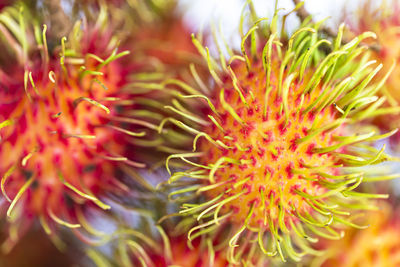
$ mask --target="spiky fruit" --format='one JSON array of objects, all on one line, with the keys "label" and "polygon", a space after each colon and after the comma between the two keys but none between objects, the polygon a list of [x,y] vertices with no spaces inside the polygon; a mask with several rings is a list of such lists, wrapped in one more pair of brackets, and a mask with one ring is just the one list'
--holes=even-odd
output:
[{"label": "spiky fruit", "polygon": [[[197,52],[193,46],[190,37],[190,30],[184,22],[177,9],[177,0],[171,0],[162,1],[152,0],[146,0],[138,2],[134,1],[122,1],[119,0],[107,2],[111,14],[118,23],[121,24],[119,31],[125,37],[121,45],[132,51],[131,60],[138,64],[149,67],[153,67],[158,72],[162,71],[167,74],[184,68],[195,59]],[[93,0],[88,4],[83,1],[75,2],[77,10],[84,9],[89,18],[92,11],[98,9],[98,5],[103,1]],[[160,75],[163,73],[153,73],[153,82],[156,74]],[[161,64],[168,64],[168,69]]]},{"label": "spiky fruit", "polygon": [[[15,59],[11,64],[2,66],[1,102],[0,107],[0,125],[1,131],[0,156],[1,190],[5,199],[3,205],[7,206],[7,216],[12,223],[10,229],[17,234],[20,226],[28,224],[38,217],[47,233],[53,232],[57,224],[73,228],[79,228],[87,225],[80,208],[95,206],[105,209],[111,208],[97,197],[113,194],[121,195],[127,194],[128,189],[122,181],[122,171],[144,165],[131,159],[128,147],[130,138],[143,136],[146,132],[138,129],[146,122],[120,116],[126,108],[133,108],[131,91],[121,88],[127,84],[127,76],[131,68],[119,59],[130,53],[127,51],[119,52],[117,46],[118,40],[114,37],[113,26],[106,15],[101,17],[94,23],[89,22],[84,25],[77,22],[68,38],[61,38],[59,46],[48,52],[46,25],[42,31],[28,12],[18,8],[5,10],[1,15],[7,19],[2,28],[8,44],[15,52]],[[6,244],[11,245],[17,241],[16,234],[11,234]],[[137,132],[126,129],[128,125],[135,125]],[[48,43],[54,44],[54,39]]]},{"label": "spiky fruit", "polygon": [[[147,0],[137,4],[130,4],[131,10],[137,15],[133,18],[135,26],[131,33],[130,37],[127,41],[133,51],[138,51],[138,59],[142,56],[152,59],[156,59],[169,66],[167,71],[186,68],[188,64],[192,62],[197,55],[196,51],[192,44],[190,37],[190,29],[183,22],[182,17],[177,14],[177,1],[173,0],[163,1]],[[152,13],[157,14],[152,16],[146,16],[146,13]]]},{"label": "spiky fruit", "polygon": [[[209,267],[216,266],[221,267],[229,265],[222,252],[214,252],[210,246],[196,242],[191,249],[187,245],[187,241],[185,236],[175,237],[172,238],[165,235],[164,243],[162,247],[158,246],[158,251],[154,249],[154,247],[146,249],[148,258],[144,259],[137,255],[137,259],[144,260],[148,266],[168,266],[172,265],[181,266],[200,266]],[[133,258],[133,266],[140,263]]]},{"label": "spiky fruit", "polygon": [[[120,33],[125,37],[121,45],[132,52],[128,59],[135,67],[135,71],[129,78],[130,83],[127,87],[131,88],[138,96],[136,107],[143,110],[129,110],[125,116],[136,115],[154,124],[158,125],[164,117],[163,104],[171,101],[172,96],[166,86],[182,86],[181,77],[191,77],[191,73],[198,77],[204,77],[208,71],[205,65],[194,67],[194,63],[202,61],[191,41],[189,28],[184,22],[177,9],[177,1],[173,0],[162,1],[152,0],[146,0],[137,2],[128,1],[119,8],[111,8],[111,16],[123,19],[119,21],[123,26]],[[157,151],[171,153],[170,143],[179,142],[180,135],[161,136],[155,133],[151,136],[147,135],[147,140],[140,138],[132,138],[131,142],[138,147],[144,147],[143,151],[148,151],[147,146],[155,147]],[[154,151],[149,151],[148,161],[155,160]],[[164,162],[158,159],[157,163],[151,167],[160,166]]]},{"label": "spiky fruit", "polygon": [[[217,63],[195,38],[194,43],[207,61],[213,81],[206,89],[201,81],[198,89],[187,86],[185,96],[178,92],[181,102],[175,99],[175,111],[179,119],[173,117],[167,118],[160,124],[160,130],[175,132],[180,129],[193,135],[193,152],[174,154],[167,159],[167,171],[175,158],[184,160],[177,167],[184,170],[172,174],[169,182],[182,187],[171,195],[183,194],[184,199],[190,197],[185,193],[196,192],[192,197],[202,195],[201,203],[185,204],[179,214],[194,217],[199,224],[187,233],[189,240],[204,233],[218,232],[220,236],[224,229],[232,229],[223,234],[230,244],[229,260],[233,263],[240,263],[240,253],[234,253],[237,247],[242,250],[243,246],[258,247],[258,251],[271,256],[279,254],[284,261],[287,256],[298,262],[305,253],[318,254],[306,244],[316,240],[310,233],[325,238],[340,239],[343,233],[337,230],[344,225],[355,225],[346,217],[352,209],[372,208],[367,203],[366,198],[379,198],[388,196],[363,193],[354,191],[362,181],[379,180],[381,177],[366,177],[357,167],[382,162],[389,156],[367,144],[392,133],[376,137],[373,132],[367,132],[357,123],[375,111],[377,107],[369,104],[377,100],[376,93],[383,83],[367,85],[382,66],[370,67],[374,62],[368,60],[368,55],[360,56],[364,49],[356,46],[364,39],[375,35],[370,32],[364,33],[345,45],[341,46],[342,26],[333,45],[327,40],[318,39],[317,26],[304,25],[287,40],[278,38],[276,27],[279,15],[275,14],[266,41],[258,35],[259,21],[243,37],[240,56],[232,54],[227,62],[220,53],[221,66]],[[324,55],[317,49],[321,44],[328,45],[332,52]],[[205,106],[199,106],[199,101],[193,102],[193,98],[204,99]],[[359,55],[362,60],[354,61]]]},{"label": "spiky fruit", "polygon": [[400,243],[397,237],[400,233],[400,222],[395,210],[386,203],[380,205],[381,210],[372,212],[368,217],[369,228],[362,231],[357,231],[353,230],[348,232],[343,240],[335,242],[326,242],[321,246],[326,252],[325,256],[313,260],[315,265],[327,267],[332,266],[338,266],[338,265],[351,267],[362,266],[370,267],[375,266],[385,266],[390,267],[399,266],[400,262]]},{"label": "spiky fruit", "polygon": [[[130,229],[124,230],[119,229],[125,233],[126,237],[118,240],[119,244],[112,257],[112,261],[117,262],[118,265],[130,267],[131,266],[146,266],[150,267],[167,266],[206,267],[215,267],[231,266],[227,260],[225,253],[227,252],[226,247],[220,246],[219,250],[215,251],[210,240],[197,240],[189,245],[185,235],[172,236],[173,229],[165,230],[158,226],[158,231],[162,234],[155,238],[154,234],[147,235],[146,233]],[[251,261],[242,261],[245,266],[254,267],[265,267],[269,266],[269,262],[262,256]],[[89,250],[88,255],[96,264],[103,263],[108,261],[104,255],[95,250]]]},{"label": "spiky fruit", "polygon": [[[381,128],[385,130],[390,129],[398,128],[400,121],[399,110],[398,106],[400,102],[400,91],[398,88],[400,73],[399,57],[400,55],[400,47],[399,43],[400,37],[399,32],[400,20],[398,14],[400,11],[400,3],[397,1],[391,1],[383,3],[379,8],[373,8],[372,1],[366,1],[358,11],[355,17],[351,16],[352,19],[348,18],[350,27],[351,34],[358,34],[364,31],[374,31],[377,35],[376,40],[366,42],[370,47],[372,58],[384,64],[384,71],[392,71],[391,75],[389,76],[381,93],[382,96],[386,97],[386,103],[381,102],[385,107],[374,122]],[[382,78],[383,74],[377,74],[377,79]],[[395,140],[398,140],[398,133]]]}]

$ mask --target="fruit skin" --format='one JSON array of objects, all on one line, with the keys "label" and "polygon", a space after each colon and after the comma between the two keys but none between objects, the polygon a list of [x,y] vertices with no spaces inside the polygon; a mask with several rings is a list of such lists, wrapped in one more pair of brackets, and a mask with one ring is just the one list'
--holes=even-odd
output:
[{"label": "fruit skin", "polygon": [[[208,48],[204,48],[194,37],[193,42],[207,62],[213,81],[205,87],[201,81],[196,87],[181,86],[185,91],[177,89],[175,103],[165,107],[175,112],[160,124],[159,131],[187,133],[192,139],[193,151],[188,151],[189,144],[180,147],[182,152],[171,155],[166,161],[167,171],[176,168],[168,182],[178,188],[169,195],[176,201],[182,196],[182,208],[178,215],[191,217],[194,226],[188,233],[189,241],[206,234],[223,235],[229,244],[229,262],[239,264],[241,250],[254,249],[269,256],[279,255],[284,262],[287,257],[298,262],[305,254],[321,255],[309,247],[308,242],[317,242],[317,238],[340,239],[343,233],[340,229],[345,226],[364,228],[353,223],[346,217],[353,211],[374,208],[368,203],[367,198],[386,198],[387,195],[371,194],[352,191],[363,182],[382,180],[380,176],[370,177],[356,169],[362,166],[379,163],[391,158],[380,150],[367,145],[372,141],[393,135],[396,131],[380,136],[369,133],[358,123],[380,112],[378,104],[368,105],[379,100],[375,95],[387,77],[374,84],[368,84],[382,66],[372,67],[364,48],[357,46],[363,39],[376,36],[371,32],[364,33],[345,45],[341,45],[344,25],[340,27],[337,39],[332,42],[318,38],[318,25],[303,25],[287,39],[277,37],[278,14],[275,14],[265,37],[257,31],[262,28],[262,22],[257,21],[243,37],[240,54],[229,53],[231,59],[225,60],[224,53],[219,50],[220,58],[211,58]],[[317,49],[326,44],[331,53],[325,54]]]},{"label": "fruit skin", "polygon": [[[182,17],[177,10],[177,1],[173,0],[160,1],[154,0],[146,0],[138,2],[130,1],[118,1],[107,2],[108,10],[113,19],[118,26],[118,33],[121,37],[121,46],[133,52],[129,59],[140,65],[150,67],[159,68],[153,71],[160,71],[161,67],[165,75],[173,74],[175,78],[177,74],[187,68],[190,63],[197,60],[197,50],[193,47],[190,36],[191,30],[184,22]],[[85,1],[76,1],[76,9],[83,9],[88,18],[92,17],[91,12],[98,10],[101,0],[93,0],[88,3],[81,3]],[[80,13],[78,10],[74,13]],[[168,65],[168,68],[162,65]]]},{"label": "fruit skin", "polygon": [[[392,114],[384,114],[376,118],[374,122],[381,130],[389,130],[398,128],[400,121],[399,111],[400,95],[400,91],[398,87],[400,74],[399,55],[400,57],[400,47],[399,43],[400,37],[399,32],[400,20],[398,14],[400,11],[400,3],[394,0],[383,3],[378,7],[373,7],[373,1],[366,1],[357,11],[355,15],[355,20],[353,15],[347,14],[343,19],[348,20],[349,27],[348,36],[353,36],[365,31],[374,31],[378,37],[374,40],[370,40],[365,44],[368,44],[372,59],[376,60],[384,66],[383,71],[386,72],[392,69],[391,74],[388,78],[381,93],[387,100],[384,105],[387,110],[392,110]],[[400,137],[397,133],[391,140],[394,148],[399,150],[398,142]],[[382,78],[382,73],[377,75],[376,79]]]},{"label": "fruit skin", "polygon": [[[180,236],[176,237],[168,237],[169,247],[170,245],[169,252],[165,246],[165,242],[161,251],[156,252],[155,250],[147,248],[147,251],[150,262],[147,262],[148,266],[168,266],[172,265],[181,266],[191,266],[195,267],[199,266],[210,267],[214,266],[219,267],[228,266],[229,264],[226,259],[223,252],[217,252],[211,251],[207,248],[206,244],[200,244],[200,242],[194,243],[192,248],[188,247],[185,236]],[[157,242],[162,243],[162,241],[160,240]],[[135,263],[135,259],[133,262]]]},{"label": "fruit skin", "polygon": [[[92,235],[90,221],[98,208],[109,209],[108,205],[100,200],[110,198],[124,205],[136,205],[136,197],[154,190],[150,184],[136,173],[135,168],[156,165],[165,154],[161,153],[169,148],[163,145],[163,139],[155,131],[162,118],[159,112],[162,107],[160,99],[171,98],[169,93],[151,89],[152,84],[162,81],[166,84],[174,83],[173,77],[183,76],[194,52],[188,32],[181,19],[174,13],[175,1],[162,2],[147,0],[137,6],[124,1],[75,1],[71,11],[65,11],[70,20],[64,25],[56,25],[52,28],[42,27],[44,13],[36,12],[34,17],[25,6],[21,9],[19,5],[6,10],[4,14],[18,25],[17,33],[5,35],[5,41],[0,44],[7,52],[0,55],[1,72],[0,111],[0,157],[7,155],[12,147],[13,152],[0,166],[0,174],[2,178],[2,193],[15,202],[16,206],[5,203],[4,207],[12,218],[14,227],[22,234],[37,217],[46,231],[55,241],[58,224],[71,228],[83,241],[93,243],[86,234]],[[181,39],[171,39],[171,33],[181,32]],[[57,37],[65,30],[68,34],[66,39]],[[18,240],[7,241],[10,249]],[[146,19],[131,14],[147,14]],[[169,26],[157,27],[167,21]],[[13,31],[6,27],[3,33]],[[53,29],[63,29],[59,33]],[[20,193],[21,199],[15,198]]]},{"label": "fruit skin", "polygon": [[[143,163],[132,160],[129,149],[129,138],[144,136],[145,132],[138,118],[135,122],[137,127],[132,132],[132,122],[121,121],[124,109],[131,108],[131,91],[122,89],[126,84],[131,67],[121,62],[120,58],[127,56],[130,52],[118,50],[117,41],[113,31],[114,26],[107,16],[102,16],[94,23],[89,22],[83,25],[78,21],[67,38],[59,40],[47,39],[47,29],[46,25],[41,28],[38,21],[30,15],[29,10],[19,6],[2,14],[17,24],[17,28],[10,29],[5,26],[3,33],[15,31],[16,39],[10,34],[6,36],[8,44],[14,52],[12,64],[2,66],[0,74],[2,78],[0,115],[1,133],[0,156],[1,190],[6,201],[2,204],[7,208],[7,218],[11,221],[10,228],[17,232],[22,231],[35,219],[39,219],[45,231],[49,234],[54,234],[60,225],[74,229],[83,238],[88,225],[86,221],[87,210],[100,208],[106,210],[111,207],[99,199],[113,195],[129,195],[129,189],[123,181],[127,170],[132,174],[133,168],[144,167]],[[16,236],[11,234],[7,243],[11,246],[17,242]]]},{"label": "fruit skin", "polygon": [[357,231],[353,229],[347,231],[345,236],[342,240],[334,242],[322,242],[321,248],[326,250],[326,255],[318,259],[313,259],[314,266],[320,266],[326,267],[342,265],[347,267],[364,266],[385,266],[390,267],[399,266],[400,262],[400,243],[398,237],[400,233],[400,222],[396,210],[391,203],[380,203],[380,210],[369,213],[367,223],[370,225],[367,230]]},{"label": "fruit skin", "polygon": [[[118,32],[121,37],[121,47],[132,52],[129,56],[122,58],[123,63],[128,62],[133,66],[127,87],[134,91],[139,100],[135,102],[135,107],[139,111],[127,110],[126,117],[133,115],[154,125],[159,125],[167,114],[164,109],[165,103],[169,103],[174,97],[168,87],[178,87],[182,84],[181,79],[185,76],[188,84],[194,84],[195,80],[191,76],[194,71],[198,77],[207,77],[208,70],[193,44],[190,36],[191,30],[184,22],[182,17],[177,8],[177,1],[171,0],[164,1],[150,0],[143,1],[129,1],[119,6],[109,5],[111,16],[117,20],[117,24],[121,25]],[[151,162],[151,170],[159,168],[172,150],[171,144],[180,143],[182,136],[178,134],[160,135],[156,131],[147,133],[146,138],[134,138],[130,140],[134,145],[133,149],[141,154],[144,161]],[[194,68],[194,63],[201,63]],[[204,34],[204,38],[208,38],[208,34]]]},{"label": "fruit skin", "polygon": [[[295,143],[300,139],[307,136],[307,131],[313,127],[317,129],[326,124],[334,122],[337,116],[335,108],[331,106],[323,109],[318,115],[321,119],[313,125],[315,118],[315,113],[301,114],[298,109],[305,84],[294,81],[287,97],[289,116],[287,120],[280,112],[281,97],[276,90],[270,92],[267,104],[263,103],[265,83],[259,81],[265,80],[265,73],[261,62],[252,63],[252,70],[248,75],[245,62],[236,62],[230,66],[237,78],[241,83],[244,98],[249,108],[240,99],[239,95],[234,93],[233,84],[229,79],[222,87],[227,89],[224,97],[226,102],[235,107],[236,112],[243,122],[242,124],[229,115],[220,102],[216,102],[216,112],[221,115],[220,125],[227,131],[223,132],[214,125],[203,129],[213,140],[222,140],[229,135],[233,139],[224,141],[225,145],[234,149],[215,149],[215,145],[203,139],[199,142],[199,151],[208,151],[200,157],[200,163],[207,166],[209,162],[216,162],[222,158],[240,159],[240,164],[231,164],[223,168],[223,171],[215,173],[215,182],[224,185],[205,192],[211,199],[223,193],[225,198],[240,194],[240,197],[224,207],[224,211],[234,210],[236,215],[231,218],[238,224],[248,213],[248,208],[241,203],[258,206],[248,223],[254,227],[263,222],[266,212],[270,214],[272,220],[278,221],[279,209],[289,210],[293,207],[310,213],[311,208],[303,197],[294,192],[304,190],[310,195],[324,194],[328,190],[314,181],[304,179],[303,177],[313,177],[312,172],[303,172],[297,175],[294,170],[302,168],[304,163],[313,166],[332,165],[336,163],[332,154],[317,154],[312,152],[313,147],[327,147],[335,144],[331,134],[343,135],[343,129],[337,129],[325,135],[317,135],[311,142]],[[302,101],[305,108],[315,101],[321,93],[321,88],[316,88]],[[279,62],[277,58],[272,60],[272,73],[279,73]],[[263,207],[261,203],[261,193],[266,201],[279,203],[279,207],[274,205]],[[262,113],[262,106],[268,106],[265,117]],[[251,88],[253,95],[246,93],[247,88]],[[239,187],[235,184],[245,180]],[[290,220],[285,219],[285,223],[290,225]],[[271,76],[271,81],[277,78]],[[276,190],[279,186],[281,191]]]},{"label": "fruit skin", "polygon": [[142,21],[136,22],[137,25],[128,37],[127,42],[131,47],[133,51],[137,51],[140,56],[144,56],[150,59],[156,59],[169,67],[165,69],[166,73],[173,71],[180,72],[187,68],[189,64],[196,60],[198,56],[196,50],[193,46],[190,36],[191,30],[184,22],[182,17],[177,14],[177,1],[158,1],[148,0],[143,2],[148,6],[149,11],[155,13],[152,18]]},{"label": "fruit skin", "polygon": [[[214,250],[210,239],[199,239],[190,244],[188,243],[185,235],[178,234],[171,228],[164,228],[158,226],[152,231],[146,231],[146,229],[137,230],[120,225],[119,230],[121,234],[118,238],[109,244],[114,250],[111,257],[108,257],[95,248],[89,249],[87,254],[91,260],[97,264],[115,262],[116,265],[129,267],[134,266],[160,267],[167,266],[208,267],[238,266],[228,262],[226,258],[227,248],[222,244],[218,244],[218,250]],[[242,260],[243,266],[256,267],[265,267],[270,266],[270,262],[264,257],[259,257],[249,261]],[[157,230],[159,234],[156,234]]]}]

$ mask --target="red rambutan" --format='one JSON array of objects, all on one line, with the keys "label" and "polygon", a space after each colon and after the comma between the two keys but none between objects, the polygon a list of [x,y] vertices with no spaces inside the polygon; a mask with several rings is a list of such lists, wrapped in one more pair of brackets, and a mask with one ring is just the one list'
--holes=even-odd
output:
[{"label": "red rambutan", "polygon": [[[123,177],[120,172],[131,167],[143,167],[144,164],[133,161],[128,148],[129,138],[145,136],[146,132],[138,129],[147,125],[143,120],[123,117],[124,110],[133,106],[130,91],[122,89],[127,83],[130,67],[122,63],[121,58],[130,53],[126,51],[118,52],[118,40],[114,35],[113,26],[102,6],[98,20],[94,23],[83,20],[76,23],[68,37],[61,38],[61,45],[55,44],[53,40],[46,40],[47,28],[45,24],[42,31],[35,20],[30,16],[27,10],[15,8],[9,8],[1,14],[3,20],[0,29],[15,55],[14,63],[3,64],[0,74],[1,79],[0,98],[0,126],[1,130],[0,157],[1,188],[4,198],[3,206],[7,206],[7,215],[13,226],[14,231],[19,231],[21,225],[28,225],[31,219],[38,218],[46,232],[50,234],[54,229],[55,223],[72,228],[81,228],[82,216],[78,215],[82,205],[97,206],[103,209],[111,208],[98,198],[111,194],[123,194],[129,191],[126,185],[119,180]],[[16,235],[10,235],[7,245],[17,242]],[[136,125],[137,132],[132,131],[129,125]]]}]

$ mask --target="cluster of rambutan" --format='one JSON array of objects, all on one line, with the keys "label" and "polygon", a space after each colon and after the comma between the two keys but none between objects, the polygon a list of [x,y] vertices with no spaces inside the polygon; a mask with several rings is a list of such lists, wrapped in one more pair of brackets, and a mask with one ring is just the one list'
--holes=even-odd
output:
[{"label": "cluster of rambutan", "polygon": [[[288,14],[276,7],[270,18],[259,18],[252,2],[247,0],[240,22],[240,49],[236,50],[218,33],[212,30],[214,53],[206,46],[201,34],[192,36],[176,9],[176,1],[141,0],[77,0],[7,1],[0,4],[0,128],[1,251],[9,254],[22,238],[42,229],[58,249],[68,251],[70,244],[81,244],[86,258],[83,264],[102,266],[273,266],[300,262],[312,266],[398,266],[400,244],[396,236],[399,231],[394,204],[379,200],[388,198],[389,186],[378,186],[400,176],[386,169],[382,162],[399,160],[385,153],[386,139],[391,138],[391,146],[395,148],[400,109],[397,88],[400,22],[396,12],[400,5],[392,2],[393,8],[382,7],[374,12],[367,3],[357,23],[351,22],[349,30],[342,23],[334,34],[306,13],[302,2],[294,1],[296,7]],[[301,19],[300,26],[288,33],[286,22],[291,13],[297,13]],[[132,221],[130,209],[137,213]]]}]

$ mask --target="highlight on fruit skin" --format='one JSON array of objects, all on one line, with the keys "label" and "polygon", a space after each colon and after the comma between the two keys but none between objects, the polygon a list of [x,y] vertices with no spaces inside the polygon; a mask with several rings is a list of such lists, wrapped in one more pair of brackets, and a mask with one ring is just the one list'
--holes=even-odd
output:
[{"label": "highlight on fruit skin", "polygon": [[[181,85],[182,88],[170,88],[175,96],[173,104],[164,107],[174,112],[160,124],[159,131],[180,131],[191,137],[191,144],[186,143],[186,150],[169,156],[166,163],[167,170],[172,174],[168,182],[177,188],[170,195],[171,199],[184,202],[179,213],[167,216],[186,216],[194,226],[188,233],[189,242],[200,236],[216,234],[223,237],[229,245],[228,259],[232,264],[240,263],[240,251],[251,249],[272,257],[278,254],[283,262],[288,258],[298,262],[306,254],[321,255],[309,245],[319,239],[340,239],[343,235],[342,227],[366,228],[354,223],[351,215],[365,209],[375,209],[371,199],[386,198],[387,195],[361,192],[357,189],[361,183],[390,179],[397,176],[370,176],[360,168],[391,159],[384,151],[384,146],[378,150],[371,144],[375,141],[393,135],[397,130],[381,135],[377,135],[359,122],[380,113],[381,98],[376,96],[388,75],[376,83],[369,83],[382,67],[369,59],[364,47],[358,46],[365,38],[375,38],[375,33],[365,32],[342,46],[341,41],[344,25],[340,26],[337,38],[332,42],[318,37],[318,24],[304,24],[287,39],[277,26],[286,20],[286,16],[281,20],[276,11],[266,30],[263,26],[263,19],[257,19],[247,32],[242,32],[241,53],[234,53],[228,46],[229,60],[224,59],[224,52],[219,46],[219,59],[213,58],[193,35],[193,42],[206,61],[213,81],[209,83],[198,79],[198,86]],[[325,45],[332,51],[325,55],[318,49]],[[189,151],[190,144],[194,150]]]},{"label": "highlight on fruit skin", "polygon": [[33,220],[38,219],[44,229],[53,239],[58,239],[54,234],[59,226],[71,228],[85,241],[85,234],[93,232],[88,220],[86,210],[99,208],[107,211],[111,207],[100,199],[114,195],[122,196],[130,194],[130,189],[127,187],[125,173],[135,179],[134,169],[144,167],[144,163],[133,160],[134,155],[129,151],[130,138],[138,138],[146,135],[146,129],[155,127],[143,120],[122,116],[126,109],[133,108],[132,90],[122,88],[127,82],[129,66],[121,61],[130,51],[119,51],[118,41],[113,32],[114,25],[107,15],[106,6],[102,6],[97,21],[91,22],[84,19],[76,22],[69,36],[58,40],[47,40],[48,30],[46,25],[41,26],[22,5],[4,9],[1,15],[0,31],[7,45],[12,52],[13,60],[6,65],[2,64],[0,96],[0,155],[1,191],[4,198],[2,205],[6,210],[6,215],[9,222],[9,237],[4,243],[2,249],[8,252],[18,240],[18,236],[28,229]]},{"label": "highlight on fruit skin", "polygon": [[326,267],[335,266],[346,266],[350,267],[363,266],[367,267],[378,266],[385,266],[390,267],[399,266],[400,262],[400,243],[398,237],[400,233],[400,220],[395,208],[387,203],[379,203],[380,210],[370,212],[367,219],[370,226],[365,230],[357,231],[354,229],[350,229],[342,240],[334,242],[328,241],[319,245],[327,252],[322,257],[311,260],[310,267],[322,266]]},{"label": "highlight on fruit skin", "polygon": [[[400,2],[396,0],[392,0],[383,2],[379,7],[373,7],[373,1],[365,1],[354,15],[346,14],[345,19],[349,21],[349,35],[354,34],[359,34],[365,31],[372,31],[377,34],[377,38],[368,42],[370,46],[371,57],[384,65],[383,72],[377,75],[377,80],[383,77],[383,73],[392,68],[392,73],[387,80],[381,94],[386,97],[385,106],[385,111],[390,111],[394,115],[388,115],[384,114],[378,117],[374,122],[381,128],[385,130],[396,128],[398,127],[400,120],[399,114],[400,92],[398,88],[400,73],[400,63],[399,59],[400,53],[400,47],[399,43],[400,37],[399,31],[400,21],[398,14],[400,11]],[[394,145],[397,146],[398,138],[398,133],[395,139]]]}]

